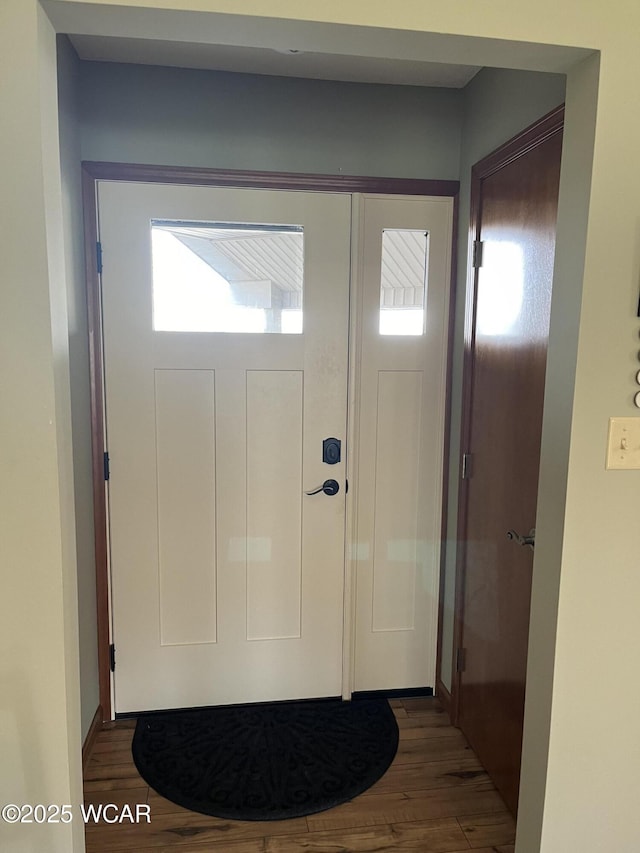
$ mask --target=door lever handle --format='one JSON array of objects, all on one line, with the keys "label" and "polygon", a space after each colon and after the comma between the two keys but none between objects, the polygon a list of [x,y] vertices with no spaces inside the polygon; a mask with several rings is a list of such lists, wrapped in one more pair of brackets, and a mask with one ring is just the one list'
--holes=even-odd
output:
[{"label": "door lever handle", "polygon": [[535,544],[535,528],[532,528],[527,536],[522,536],[512,529],[506,532],[507,538],[522,546],[530,546],[533,551]]},{"label": "door lever handle", "polygon": [[305,494],[311,496],[323,492],[327,495],[332,496],[338,493],[339,489],[339,485],[337,481],[333,479],[327,479],[321,485],[314,489],[305,492]]}]

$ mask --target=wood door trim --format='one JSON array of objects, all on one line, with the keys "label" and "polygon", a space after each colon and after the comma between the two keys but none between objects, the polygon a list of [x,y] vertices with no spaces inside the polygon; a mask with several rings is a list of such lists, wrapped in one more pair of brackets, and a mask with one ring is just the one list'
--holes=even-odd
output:
[{"label": "wood door trim", "polygon": [[[465,309],[461,428],[459,458],[469,449],[471,426],[472,396],[474,361],[474,342],[477,271],[473,266],[473,243],[480,237],[481,215],[481,189],[483,180],[543,143],[564,129],[564,103],[547,114],[474,165],[471,171],[471,190],[467,261],[467,287]],[[459,724],[460,708],[461,675],[456,666],[457,652],[462,646],[464,616],[463,612],[465,581],[468,495],[468,480],[460,479],[459,486],[456,542],[454,623],[453,630],[453,668],[451,684],[451,718],[454,725]]]},{"label": "wood door trim", "polygon": [[435,696],[439,701],[445,713],[447,713],[450,719],[452,715],[452,697],[450,692],[439,678],[436,680],[436,687]]},{"label": "wood door trim", "polygon": [[453,213],[451,271],[447,339],[448,343],[446,361],[447,365],[446,372],[445,397],[444,444],[441,496],[441,538],[437,622],[435,692],[441,700],[447,712],[451,718],[451,694],[444,684],[442,676],[443,626],[445,595],[447,523],[449,487],[449,471],[451,456],[451,443],[450,439],[452,411],[453,379],[453,364],[457,295],[459,208],[459,195],[455,195],[453,203]]},{"label": "wood door trim", "polygon": [[459,181],[381,177],[231,170],[103,162],[97,161],[85,161],[82,168],[95,179],[142,182],[255,188],[271,188],[279,190],[287,190],[356,193],[373,193],[407,195],[420,195],[452,197],[458,195]]},{"label": "wood door trim", "polygon": [[[447,423],[450,414],[453,304],[455,292],[455,258],[456,218],[459,181],[381,177],[229,170],[93,161],[83,161],[82,166],[82,182],[89,347],[93,488],[95,541],[99,698],[103,723],[112,720],[110,649],[109,575],[107,541],[107,513],[104,472],[105,433],[104,428],[104,376],[101,295],[101,283],[98,271],[97,243],[98,237],[97,204],[97,184],[99,180],[276,189],[285,190],[453,197],[454,201],[454,224],[450,319],[450,337],[447,364]],[[443,485],[443,525],[446,506],[447,470],[445,463]],[[448,429],[445,435],[445,461],[449,457]]]},{"label": "wood door trim", "polygon": [[98,272],[97,231],[97,204],[96,181],[89,171],[82,169],[82,182],[85,252],[85,276],[86,280],[89,347],[90,392],[94,533],[94,548],[96,575],[97,641],[99,699],[103,722],[111,720],[111,693],[109,588],[106,496],[104,462],[105,441],[104,420],[103,348],[100,279]]},{"label": "wood door trim", "polygon": [[98,706],[91,723],[86,737],[82,747],[82,766],[84,772],[91,757],[92,752],[99,733],[102,729],[103,723],[103,712],[101,706]]},{"label": "wood door trim", "polygon": [[472,179],[484,179],[530,151],[544,142],[549,138],[562,130],[564,125],[564,103],[551,111],[493,152],[481,160],[472,167]]}]

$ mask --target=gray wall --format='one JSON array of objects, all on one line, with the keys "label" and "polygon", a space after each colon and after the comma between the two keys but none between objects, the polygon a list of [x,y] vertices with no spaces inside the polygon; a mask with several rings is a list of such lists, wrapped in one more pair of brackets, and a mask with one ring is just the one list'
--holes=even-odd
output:
[{"label": "gray wall", "polygon": [[565,75],[485,68],[464,88],[464,114],[461,144],[458,267],[454,348],[451,431],[451,454],[445,563],[445,598],[443,614],[442,681],[448,689],[451,684],[453,649],[453,626],[455,583],[456,537],[459,465],[464,317],[467,271],[467,236],[469,224],[470,186],[471,166],[564,101],[565,93]]},{"label": "gray wall", "polygon": [[76,516],[76,544],[78,567],[78,598],[79,620],[81,712],[82,738],[86,736],[99,702],[98,678],[92,472],[87,313],[85,284],[80,159],[79,79],[80,63],[67,37],[58,37],[58,86],[60,146],[67,282],[67,303],[69,327],[69,359],[70,363],[74,485]]},{"label": "gray wall", "polygon": [[124,64],[83,62],[81,83],[82,127],[82,159],[222,168],[422,178],[456,179],[458,175],[463,94],[458,90],[345,83]]}]

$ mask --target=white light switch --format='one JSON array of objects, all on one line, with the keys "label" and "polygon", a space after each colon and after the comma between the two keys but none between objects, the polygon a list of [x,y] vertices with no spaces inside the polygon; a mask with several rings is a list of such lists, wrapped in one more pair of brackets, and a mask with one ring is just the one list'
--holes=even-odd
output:
[{"label": "white light switch", "polygon": [[617,417],[609,419],[609,428],[607,462],[606,469],[640,469],[640,417]]}]

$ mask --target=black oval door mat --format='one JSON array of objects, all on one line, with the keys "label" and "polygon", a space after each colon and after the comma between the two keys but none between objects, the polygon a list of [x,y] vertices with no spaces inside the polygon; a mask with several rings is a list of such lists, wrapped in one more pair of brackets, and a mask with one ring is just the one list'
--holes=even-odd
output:
[{"label": "black oval door mat", "polygon": [[379,698],[344,702],[339,699],[255,705],[232,706],[145,714],[138,718],[132,745],[133,758],[142,777],[157,793],[190,810],[227,819],[250,820],[278,820],[303,816],[325,810],[351,799],[368,789],[383,775],[395,756],[398,743],[398,727],[387,700]]}]

